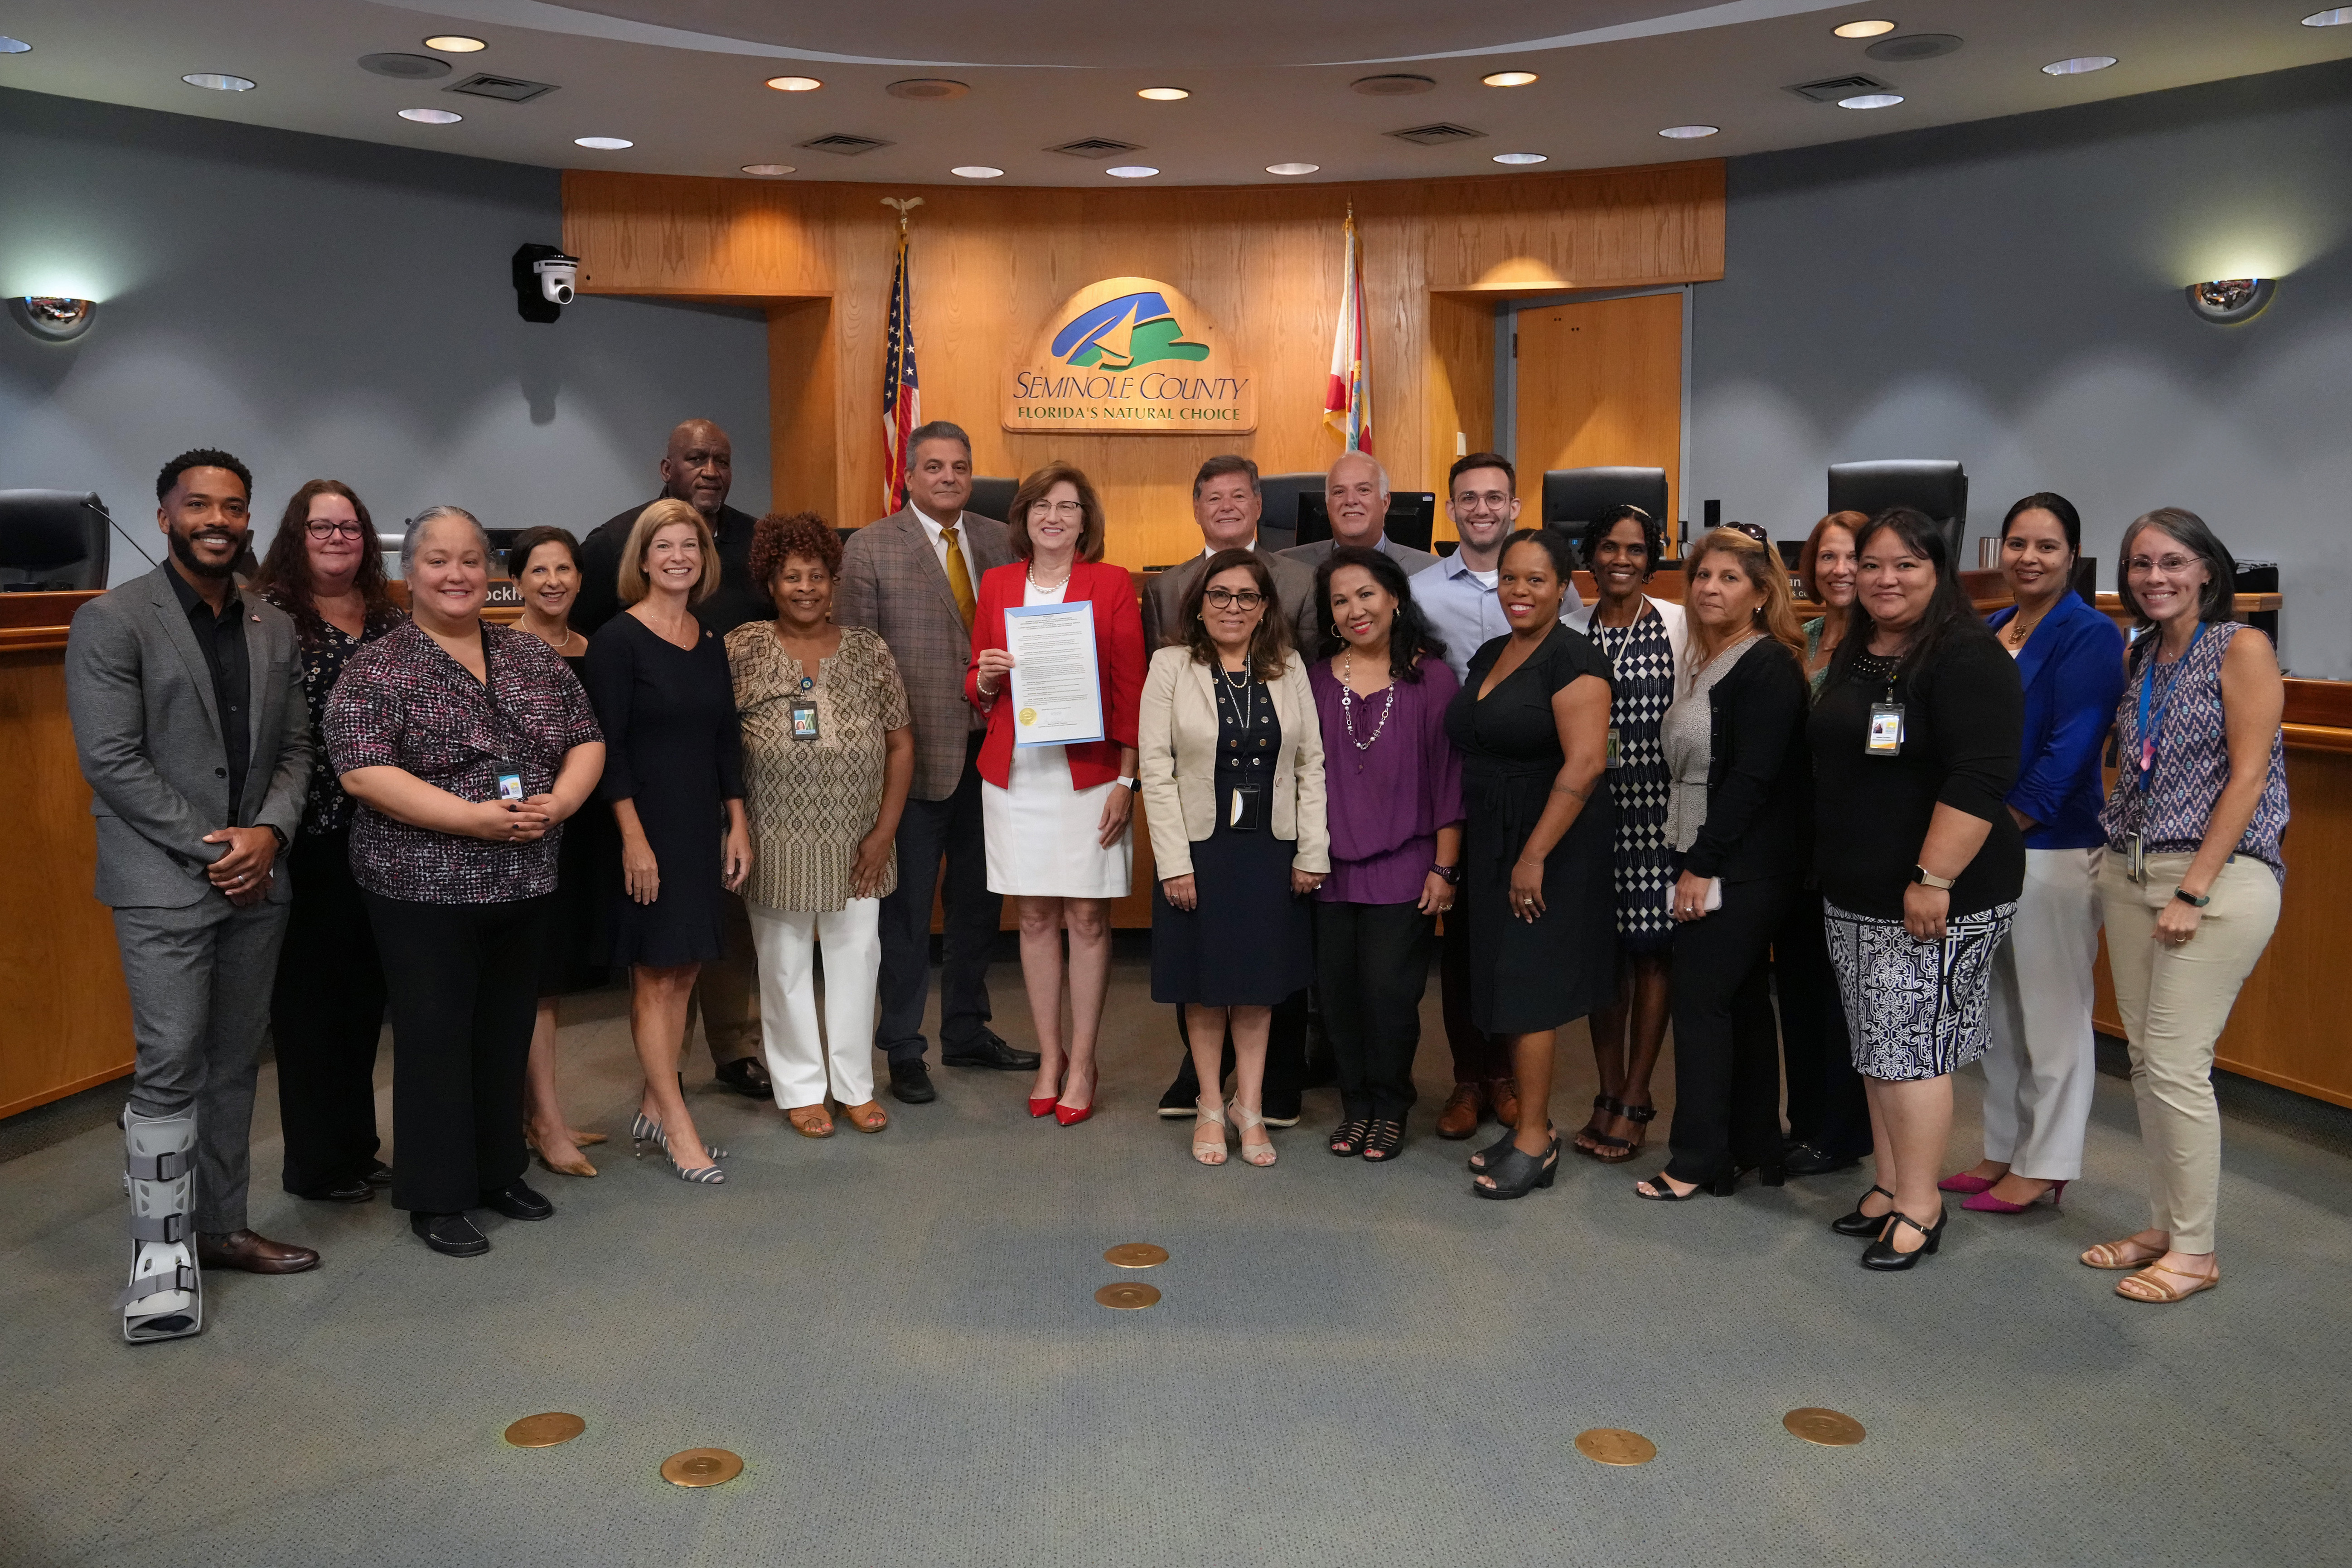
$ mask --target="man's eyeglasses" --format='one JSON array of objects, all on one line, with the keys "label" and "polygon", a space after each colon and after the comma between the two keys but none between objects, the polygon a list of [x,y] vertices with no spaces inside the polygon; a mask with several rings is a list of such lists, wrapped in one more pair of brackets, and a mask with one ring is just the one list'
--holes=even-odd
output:
[{"label": "man's eyeglasses", "polygon": [[323,542],[339,536],[355,540],[363,538],[362,525],[356,521],[312,520],[306,522],[306,531],[310,538]]},{"label": "man's eyeglasses", "polygon": [[1205,604],[1218,609],[1239,608],[1246,611],[1257,608],[1265,603],[1266,595],[1255,590],[1233,590],[1219,586],[1207,589],[1202,595]]}]

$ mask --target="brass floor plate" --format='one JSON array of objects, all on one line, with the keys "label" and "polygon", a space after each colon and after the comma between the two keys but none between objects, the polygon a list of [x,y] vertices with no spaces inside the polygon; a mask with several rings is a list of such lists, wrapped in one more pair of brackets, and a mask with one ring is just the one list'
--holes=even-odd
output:
[{"label": "brass floor plate", "polygon": [[1104,1286],[1095,1292],[1095,1299],[1098,1304],[1108,1308],[1129,1310],[1148,1308],[1157,1304],[1161,1299],[1161,1293],[1154,1287],[1138,1282],[1122,1282]]},{"label": "brass floor plate", "polygon": [[730,1451],[716,1448],[695,1448],[680,1452],[665,1460],[660,1468],[661,1478],[673,1485],[692,1489],[707,1488],[722,1484],[739,1476],[744,1468],[742,1458]]},{"label": "brass floor plate", "polygon": [[569,1413],[551,1412],[528,1416],[516,1421],[504,1430],[504,1440],[512,1446],[528,1448],[548,1447],[566,1443],[582,1435],[586,1424],[582,1417]]},{"label": "brass floor plate", "polygon": [[1837,1447],[1859,1445],[1864,1439],[1865,1430],[1860,1422],[1842,1413],[1820,1407],[1807,1407],[1790,1412],[1783,1419],[1783,1426],[1791,1434],[1817,1445]]},{"label": "brass floor plate", "polygon": [[1587,1458],[1605,1465],[1629,1467],[1645,1464],[1655,1458],[1658,1451],[1654,1443],[1636,1432],[1618,1428],[1594,1428],[1580,1433],[1573,1441],[1576,1448]]},{"label": "brass floor plate", "polygon": [[1117,1245],[1103,1255],[1106,1261],[1120,1268],[1139,1269],[1155,1267],[1169,1260],[1170,1255],[1165,1248],[1153,1244],[1138,1242]]}]

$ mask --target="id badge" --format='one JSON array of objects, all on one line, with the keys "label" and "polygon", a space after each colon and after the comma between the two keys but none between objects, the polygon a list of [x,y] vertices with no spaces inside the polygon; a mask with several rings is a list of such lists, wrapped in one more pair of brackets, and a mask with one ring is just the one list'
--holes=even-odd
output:
[{"label": "id badge", "polygon": [[1605,767],[1612,770],[1619,769],[1624,766],[1621,744],[1621,731],[1614,725],[1607,730]]},{"label": "id badge", "polygon": [[520,802],[526,797],[521,774],[515,773],[500,773],[497,779],[498,799],[508,802]]},{"label": "id badge", "polygon": [[1896,757],[1900,754],[1904,735],[1904,705],[1883,701],[1872,704],[1865,752],[1869,756]]},{"label": "id badge", "polygon": [[1263,830],[1265,823],[1265,790],[1256,784],[1232,787],[1228,810],[1228,827],[1236,832],[1255,832]]},{"label": "id badge", "polygon": [[818,709],[814,701],[793,701],[789,706],[790,731],[794,741],[815,741],[821,739]]},{"label": "id badge", "polygon": [[2135,833],[2126,840],[2126,874],[2129,880],[2136,884],[2144,885],[2147,879],[2147,868],[2144,836]]}]

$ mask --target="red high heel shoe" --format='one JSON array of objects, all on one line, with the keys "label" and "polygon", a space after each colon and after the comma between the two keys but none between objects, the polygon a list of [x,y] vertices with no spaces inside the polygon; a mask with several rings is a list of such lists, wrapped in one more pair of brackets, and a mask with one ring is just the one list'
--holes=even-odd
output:
[{"label": "red high heel shoe", "polygon": [[2025,1212],[2038,1203],[2042,1195],[2049,1196],[2053,1209],[2061,1205],[2065,1181],[2055,1182],[2034,1198],[2024,1204],[2017,1204],[1993,1197],[1989,1189],[1968,1198],[1961,1206],[1966,1209],[1977,1212],[2015,1215]]},{"label": "red high heel shoe", "polygon": [[1029,1113],[1033,1118],[1042,1118],[1056,1112],[1058,1096],[1050,1096],[1043,1098],[1032,1097],[1027,1100]]},{"label": "red high heel shoe", "polygon": [[[1056,1102],[1053,1109],[1057,1123],[1064,1127],[1073,1126],[1088,1119],[1093,1114],[1092,1093],[1098,1085],[1098,1074],[1089,1069],[1089,1103],[1083,1107],[1074,1107]],[[1068,1084],[1066,1079],[1064,1093],[1067,1092]]]}]

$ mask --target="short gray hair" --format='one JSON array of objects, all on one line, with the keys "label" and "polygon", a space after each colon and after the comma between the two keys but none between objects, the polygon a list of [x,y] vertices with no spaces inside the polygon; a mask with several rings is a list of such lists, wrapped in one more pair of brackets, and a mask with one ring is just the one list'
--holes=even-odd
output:
[{"label": "short gray hair", "polygon": [[972,451],[971,438],[963,428],[949,421],[936,420],[922,425],[911,432],[907,449],[909,456],[924,443],[933,440],[952,440],[963,447],[969,460]]},{"label": "short gray hair", "polygon": [[1389,478],[1383,466],[1369,452],[1359,449],[1349,449],[1335,458],[1327,472],[1327,489],[1329,482],[1329,472],[1335,471],[1339,463],[1352,458],[1370,463],[1373,468],[1380,493],[1385,496],[1392,494]]},{"label": "short gray hair", "polygon": [[452,518],[461,520],[471,528],[487,561],[493,552],[493,547],[486,530],[472,513],[457,506],[443,504],[428,507],[407,523],[400,547],[400,559],[403,577],[406,578],[412,571],[415,555],[425,530],[434,522]]}]

